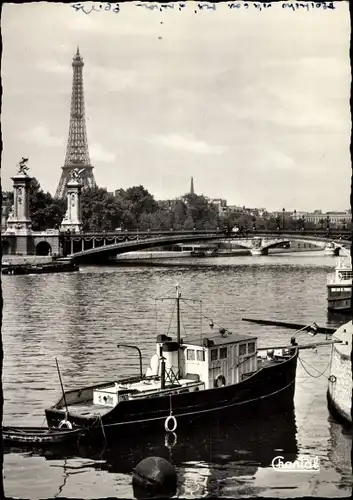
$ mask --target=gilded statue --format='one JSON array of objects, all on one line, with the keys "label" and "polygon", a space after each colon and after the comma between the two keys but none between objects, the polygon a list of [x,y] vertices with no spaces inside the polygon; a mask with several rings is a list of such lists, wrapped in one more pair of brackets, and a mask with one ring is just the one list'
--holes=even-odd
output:
[{"label": "gilded statue", "polygon": [[70,176],[70,181],[79,182],[80,182],[81,178],[81,175],[84,171],[84,169],[82,169],[76,168],[72,170]]},{"label": "gilded statue", "polygon": [[28,175],[27,174],[28,169],[29,171],[29,167],[27,166],[28,160],[28,158],[26,158],[22,157],[21,161],[17,164],[18,172],[20,174]]}]

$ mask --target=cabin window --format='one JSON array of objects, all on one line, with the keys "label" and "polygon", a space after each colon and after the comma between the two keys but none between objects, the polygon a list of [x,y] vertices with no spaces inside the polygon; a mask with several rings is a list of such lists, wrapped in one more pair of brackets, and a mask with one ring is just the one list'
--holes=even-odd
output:
[{"label": "cabin window", "polygon": [[224,359],[227,358],[227,349],[226,347],[222,347],[221,349],[220,347],[220,359]]},{"label": "cabin window", "polygon": [[218,359],[218,349],[215,349],[211,350],[211,361],[214,361]]},{"label": "cabin window", "polygon": [[239,347],[239,356],[242,356],[246,354],[246,344],[240,344]]},{"label": "cabin window", "polygon": [[197,356],[197,360],[200,361],[205,361],[205,352],[202,350],[197,350],[196,352]]},{"label": "cabin window", "polygon": [[249,342],[248,345],[248,353],[251,354],[255,352],[255,342]]},{"label": "cabin window", "polygon": [[195,360],[195,351],[191,349],[187,349],[187,360]]}]

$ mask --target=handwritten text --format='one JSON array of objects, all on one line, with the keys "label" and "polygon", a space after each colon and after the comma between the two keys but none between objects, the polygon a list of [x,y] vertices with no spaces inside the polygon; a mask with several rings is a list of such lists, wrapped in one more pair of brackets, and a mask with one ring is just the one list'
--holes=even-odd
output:
[{"label": "handwritten text", "polygon": [[120,7],[118,3],[102,3],[96,4],[98,3],[92,3],[91,5],[87,5],[87,3],[76,3],[71,5],[71,7],[75,9],[77,13],[77,11],[81,11],[86,14],[90,14],[93,11],[100,12],[104,11],[108,12],[110,11],[114,13],[119,13],[120,11]]},{"label": "handwritten text", "polygon": [[[331,1],[309,2],[311,1],[297,2],[284,1],[279,3],[249,1],[249,2],[239,0],[218,5],[210,2],[200,2],[194,3],[176,2],[161,4],[157,4],[149,2],[139,2],[133,3],[134,6],[147,9],[151,11],[158,11],[177,10],[181,11],[191,6],[195,13],[201,11],[214,11],[225,4],[231,11],[243,10],[252,10],[263,11],[275,8],[283,9],[288,11],[313,10],[319,9],[324,10],[332,10],[336,9],[335,2]],[[121,8],[119,3],[109,3],[82,2],[70,5],[77,12],[81,11],[86,14],[94,12],[108,12],[119,13]]]}]

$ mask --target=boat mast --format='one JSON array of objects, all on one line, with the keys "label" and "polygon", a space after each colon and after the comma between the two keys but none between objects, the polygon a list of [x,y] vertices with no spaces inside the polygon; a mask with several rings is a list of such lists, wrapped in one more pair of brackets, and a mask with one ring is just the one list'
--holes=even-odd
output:
[{"label": "boat mast", "polygon": [[180,333],[180,297],[179,286],[177,283],[176,288],[176,295],[177,315],[177,333],[178,353],[178,379],[180,379],[180,340],[181,342]]}]

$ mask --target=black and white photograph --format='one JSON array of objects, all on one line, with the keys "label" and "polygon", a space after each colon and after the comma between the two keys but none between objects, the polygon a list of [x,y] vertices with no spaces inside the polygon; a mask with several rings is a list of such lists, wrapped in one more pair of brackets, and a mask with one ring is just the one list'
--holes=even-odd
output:
[{"label": "black and white photograph", "polygon": [[348,497],[353,494],[352,315],[351,111],[350,18],[349,1],[260,2],[238,0],[222,2],[44,2],[4,3],[2,9],[2,138],[1,185],[2,389],[3,495],[34,500],[49,498],[197,498],[206,497],[255,498]]}]

